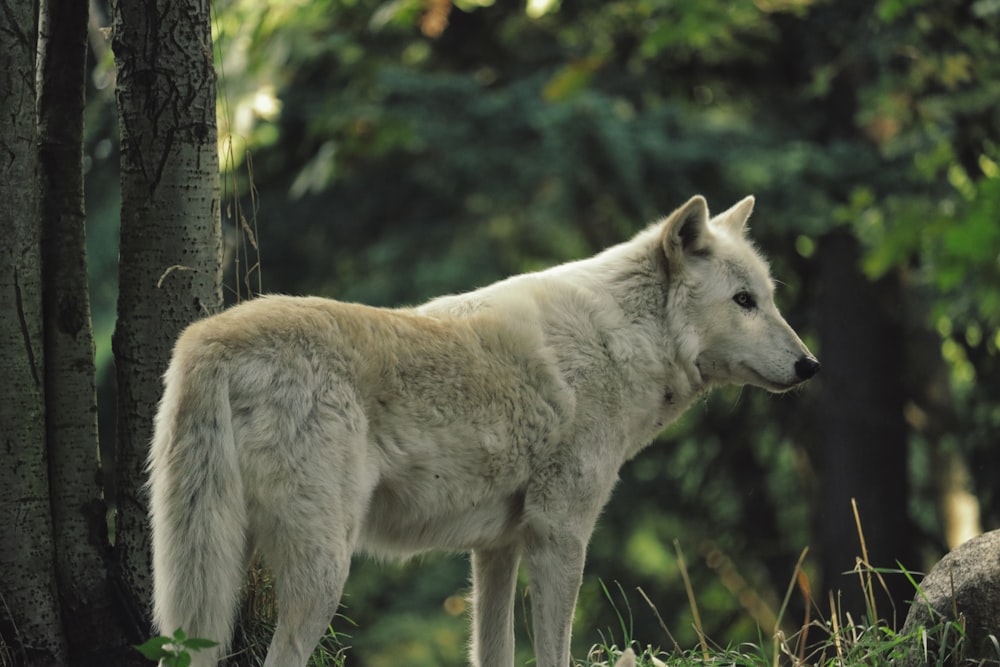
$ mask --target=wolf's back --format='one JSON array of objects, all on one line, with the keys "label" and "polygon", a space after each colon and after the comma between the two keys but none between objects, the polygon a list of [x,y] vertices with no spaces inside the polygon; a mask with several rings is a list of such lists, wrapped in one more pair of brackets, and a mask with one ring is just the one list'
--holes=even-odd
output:
[{"label": "wolf's back", "polygon": [[[165,390],[157,414],[148,465],[153,564],[153,610],[155,627],[162,634],[172,634],[180,627],[188,636],[212,639],[223,647],[229,642],[245,564],[247,518],[242,484],[234,437],[226,362],[212,354],[212,345],[204,345],[190,328],[178,343],[164,380]],[[214,665],[221,649],[194,653],[194,665]]]}]

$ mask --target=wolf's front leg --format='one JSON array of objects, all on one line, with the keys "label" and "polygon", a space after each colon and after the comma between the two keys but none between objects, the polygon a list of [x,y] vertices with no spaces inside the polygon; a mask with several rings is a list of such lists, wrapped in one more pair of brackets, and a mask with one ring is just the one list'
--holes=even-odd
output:
[{"label": "wolf's front leg", "polygon": [[518,548],[512,545],[495,549],[474,551],[472,557],[473,587],[473,620],[471,658],[473,667],[512,667],[514,663],[514,637],[513,614],[518,567],[520,557]]},{"label": "wolf's front leg", "polygon": [[530,598],[533,621],[534,643],[537,667],[568,667],[570,663],[570,643],[572,619],[579,589],[581,584],[586,545],[586,538],[566,532],[547,536],[525,549],[525,561],[530,583]]}]

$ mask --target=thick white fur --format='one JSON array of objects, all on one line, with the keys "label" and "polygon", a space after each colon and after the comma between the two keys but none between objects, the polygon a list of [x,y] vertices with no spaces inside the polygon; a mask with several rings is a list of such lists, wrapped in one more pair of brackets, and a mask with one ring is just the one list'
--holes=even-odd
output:
[{"label": "thick white fur", "polygon": [[[768,266],[745,237],[744,226],[754,204],[750,196],[712,220],[700,195],[632,239],[591,258],[512,278],[472,292],[437,299],[417,308],[387,310],[323,299],[270,296],[251,301],[191,325],[179,339],[167,374],[149,460],[156,627],[167,634],[182,626],[188,635],[229,642],[243,572],[251,553],[259,551],[275,576],[280,617],[265,666],[302,667],[337,608],[353,552],[399,557],[435,548],[472,552],[474,594],[471,662],[478,667],[512,667],[514,658],[513,611],[517,569],[522,560],[529,576],[537,667],[566,667],[570,660],[570,628],[588,540],[622,466],[705,391],[722,383],[751,383],[777,392],[793,387],[815,370],[813,357],[774,307]],[[215,665],[219,651],[195,654],[195,665]],[[743,291],[753,298],[752,308],[733,301]]]}]

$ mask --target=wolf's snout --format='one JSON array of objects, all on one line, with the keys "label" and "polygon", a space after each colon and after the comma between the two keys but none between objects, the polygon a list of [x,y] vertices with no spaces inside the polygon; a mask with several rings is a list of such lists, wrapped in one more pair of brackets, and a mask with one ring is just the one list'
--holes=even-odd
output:
[{"label": "wolf's snout", "polygon": [[804,381],[809,379],[819,372],[821,366],[818,360],[811,356],[803,356],[794,364],[794,369],[798,378]]}]

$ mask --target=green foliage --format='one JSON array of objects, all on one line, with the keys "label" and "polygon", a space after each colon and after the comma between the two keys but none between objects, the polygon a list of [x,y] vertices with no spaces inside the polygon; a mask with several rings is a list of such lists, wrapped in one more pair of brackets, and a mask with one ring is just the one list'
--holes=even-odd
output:
[{"label": "green foliage", "polygon": [[188,667],[191,662],[191,652],[219,645],[215,641],[199,638],[189,638],[183,630],[178,628],[172,636],[163,636],[151,638],[141,645],[135,647],[146,659],[157,662],[165,667]]},{"label": "green foliage", "polygon": [[[755,2],[628,0],[522,3],[325,0],[291,3],[221,0],[216,3],[216,44],[220,75],[220,133],[230,189],[248,199],[253,181],[267,291],[314,293],[380,305],[404,304],[592,253],[627,236],[698,191],[718,208],[754,192],[753,236],[773,259],[779,303],[813,347],[819,338],[816,304],[824,292],[817,270],[829,232],[848,229],[863,245],[862,269],[872,279],[900,275],[907,289],[908,414],[923,411],[944,436],[911,426],[913,538],[928,556],[941,552],[940,522],[935,512],[934,448],[949,446],[968,456],[974,470],[996,470],[1000,463],[994,435],[1000,427],[1000,111],[1000,6],[995,2],[760,0]],[[671,542],[677,537],[691,548],[691,574],[709,636],[725,637],[739,663],[743,642],[758,642],[759,609],[778,609],[786,573],[835,508],[818,507],[814,389],[778,400],[753,390],[720,392],[699,405],[621,472],[621,482],[589,549],[588,573],[642,587],[666,617],[682,647],[697,641]],[[462,664],[445,646],[458,638],[464,620],[445,610],[444,600],[466,593],[465,561],[430,558],[402,567],[357,563],[348,584],[350,612],[360,625],[355,642],[367,665],[388,660],[395,633],[411,648],[424,640],[440,664]],[[108,222],[116,207],[98,146],[114,137],[113,126],[94,122],[92,146],[91,202],[92,273],[100,277],[94,300],[107,351],[114,296],[104,293],[116,254]],[[577,655],[585,653],[593,629],[617,625],[596,580],[587,575],[577,612]],[[986,527],[1000,525],[1000,491],[992,474],[975,477]],[[943,367],[942,407],[935,413],[922,395]],[[660,627],[649,615],[637,614],[635,635],[652,636]],[[818,580],[823,575],[810,557],[803,566]],[[429,21],[444,16],[448,26],[436,33]],[[519,648],[529,641],[519,622]],[[881,646],[884,635],[864,634]]]}]

